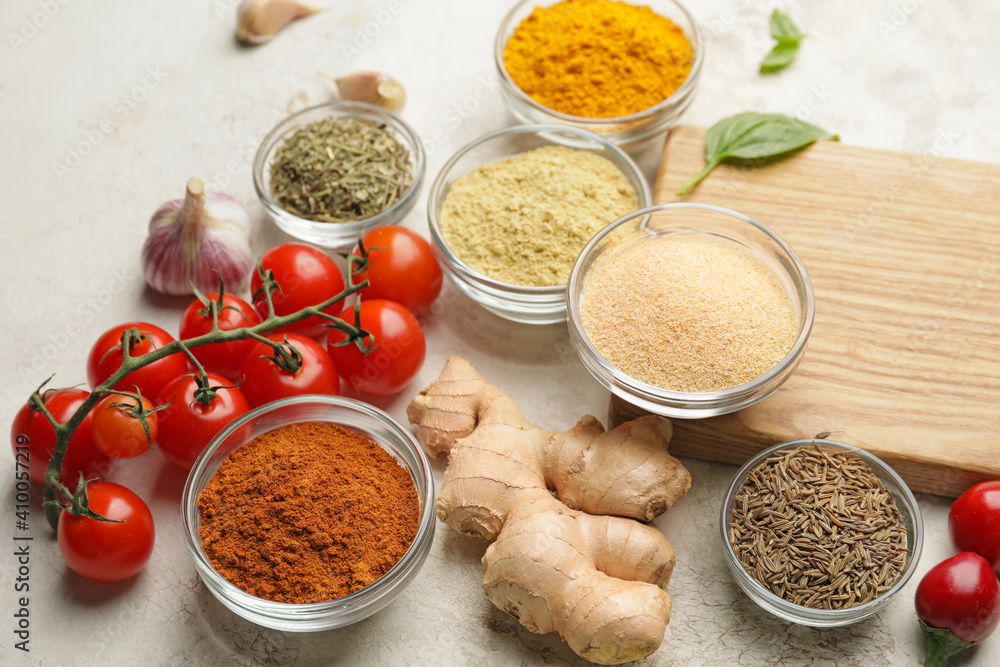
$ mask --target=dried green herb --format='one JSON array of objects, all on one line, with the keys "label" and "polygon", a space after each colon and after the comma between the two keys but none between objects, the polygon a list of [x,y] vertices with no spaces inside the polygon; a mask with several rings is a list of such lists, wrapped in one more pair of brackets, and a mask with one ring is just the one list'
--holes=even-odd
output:
[{"label": "dried green herb", "polygon": [[305,219],[333,223],[350,222],[373,216],[392,206],[413,183],[413,168],[408,149],[381,125],[350,117],[337,117],[315,122],[297,131],[276,150],[271,166],[271,194],[285,210]]},{"label": "dried green herb", "polygon": [[839,137],[830,134],[821,128],[797,119],[777,114],[765,114],[754,112],[745,112],[721,120],[709,129],[705,137],[705,151],[706,165],[704,169],[685,183],[676,194],[684,195],[702,180],[719,164],[726,159],[753,160],[761,164],[780,157],[791,151],[802,148],[820,139],[838,141]]},{"label": "dried green herb", "polygon": [[778,42],[764,59],[760,67],[760,72],[763,74],[776,72],[791,64],[797,54],[803,35],[787,15],[775,8],[771,16],[770,23],[771,36]]},{"label": "dried green herb", "polygon": [[751,472],[736,497],[729,524],[729,539],[742,565],[761,585],[794,604],[820,609],[841,609],[863,604],[887,592],[899,578],[907,563],[907,533],[895,499],[865,462],[847,452],[831,452],[818,446],[795,448],[775,453]]}]

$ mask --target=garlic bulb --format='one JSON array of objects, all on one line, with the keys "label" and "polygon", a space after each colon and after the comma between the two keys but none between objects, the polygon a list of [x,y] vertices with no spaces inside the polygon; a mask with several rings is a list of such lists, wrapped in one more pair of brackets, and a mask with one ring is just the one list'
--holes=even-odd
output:
[{"label": "garlic bulb", "polygon": [[238,9],[237,18],[237,38],[244,43],[257,44],[267,42],[292,21],[312,15],[321,10],[306,5],[296,0],[243,0]]},{"label": "garlic bulb", "polygon": [[219,193],[206,193],[203,182],[196,177],[188,180],[185,198],[168,201],[154,213],[149,224],[149,233],[142,250],[143,269],[148,285],[162,293],[172,295],[194,294],[191,283],[200,290],[206,292],[218,289],[220,277],[233,292],[242,289],[248,280],[252,266],[252,257],[248,238],[251,224],[249,213],[242,204],[230,196]]},{"label": "garlic bulb", "polygon": [[341,99],[346,100],[364,102],[382,107],[392,112],[400,112],[404,107],[406,100],[405,89],[397,80],[383,73],[368,71],[361,71],[339,78],[329,77],[337,86]]}]

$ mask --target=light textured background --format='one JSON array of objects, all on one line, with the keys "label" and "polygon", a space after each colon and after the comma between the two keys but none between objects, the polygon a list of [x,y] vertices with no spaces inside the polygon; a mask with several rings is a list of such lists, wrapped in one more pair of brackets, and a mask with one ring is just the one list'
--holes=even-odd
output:
[{"label": "light textured background", "polygon": [[[5,0],[0,6],[0,315],[2,362],[0,425],[4,430],[33,387],[55,371],[57,386],[82,382],[87,349],[101,331],[127,319],[149,320],[173,331],[186,301],[163,298],[145,289],[138,258],[149,214],[164,200],[177,197],[192,174],[209,181],[229,166],[234,174],[225,190],[249,205],[255,219],[254,246],[259,252],[287,239],[267,220],[253,193],[249,164],[256,142],[290,107],[324,100],[328,92],[317,73],[343,74],[356,69],[383,69],[406,83],[410,99],[404,115],[429,143],[429,179],[458,147],[481,134],[514,123],[492,86],[494,30],[511,2],[451,0],[336,2],[331,10],[296,24],[263,48],[241,49],[232,40],[236,0],[147,2],[64,0]],[[13,474],[6,456],[0,468],[0,617],[0,664],[353,664],[517,665],[579,663],[555,635],[534,636],[492,606],[480,593],[479,560],[485,548],[440,525],[430,557],[420,575],[391,607],[348,629],[308,635],[285,634],[249,625],[225,609],[201,585],[182,542],[177,506],[184,476],[153,454],[118,465],[111,478],[131,487],[151,504],[158,530],[155,553],[142,575],[120,585],[96,585],[66,570],[39,508],[32,507],[31,654],[13,650]],[[941,132],[960,135],[947,156],[995,162],[1000,146],[999,2],[896,0],[826,2],[711,0],[691,4],[710,41],[700,94],[684,120],[705,125],[744,109],[800,114],[854,144],[923,153]],[[641,664],[915,665],[922,657],[921,637],[911,605],[917,579],[878,617],[849,628],[820,631],[780,622],[757,609],[737,590],[721,559],[716,514],[734,467],[689,461],[695,484],[690,496],[657,524],[675,544],[679,560],[670,589],[675,611],[662,648]],[[449,354],[466,355],[483,375],[515,396],[529,418],[549,428],[569,428],[585,411],[604,417],[608,397],[573,356],[552,353],[569,345],[564,326],[529,328],[500,320],[449,290],[436,314],[426,319],[429,357],[412,390],[432,380]],[[795,65],[778,76],[760,77],[755,66],[771,46],[766,19],[775,4],[786,9],[808,35]],[[918,576],[952,552],[946,533],[947,500],[923,496],[927,538]],[[380,12],[392,20],[354,54],[342,49]],[[1000,665],[1000,636],[954,663]],[[659,143],[635,154],[652,180],[658,160]],[[66,172],[57,167],[80,142],[97,144]],[[409,393],[377,403],[402,420]],[[405,223],[425,234],[425,196]]]}]

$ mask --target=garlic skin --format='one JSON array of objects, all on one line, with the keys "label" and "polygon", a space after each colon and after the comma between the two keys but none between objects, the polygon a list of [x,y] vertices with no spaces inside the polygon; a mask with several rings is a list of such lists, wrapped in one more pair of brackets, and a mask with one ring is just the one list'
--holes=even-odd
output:
[{"label": "garlic skin", "polygon": [[218,290],[220,277],[231,291],[239,291],[245,287],[253,265],[249,239],[251,220],[247,209],[235,199],[222,193],[206,193],[203,182],[196,177],[188,180],[185,198],[168,201],[154,213],[149,223],[149,234],[142,249],[143,270],[147,283],[154,289],[167,295],[189,295],[194,293],[191,283],[203,292]]},{"label": "garlic skin", "polygon": [[320,9],[306,5],[296,0],[243,0],[238,8],[237,17],[237,39],[248,44],[259,44],[267,42],[291,22],[317,13]]},{"label": "garlic skin", "polygon": [[346,100],[363,102],[379,106],[395,113],[401,112],[406,103],[406,95],[404,87],[395,79],[381,72],[367,71],[362,71],[337,78],[329,77],[337,86],[341,99]]}]

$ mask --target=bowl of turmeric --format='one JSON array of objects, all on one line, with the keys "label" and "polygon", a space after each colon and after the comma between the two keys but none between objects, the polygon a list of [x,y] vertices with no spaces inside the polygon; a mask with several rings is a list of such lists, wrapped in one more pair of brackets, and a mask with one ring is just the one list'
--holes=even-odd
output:
[{"label": "bowl of turmeric", "polygon": [[428,460],[410,432],[381,410],[352,399],[334,396],[306,395],[279,400],[250,411],[221,431],[202,453],[188,477],[182,496],[182,521],[186,545],[204,584],[225,607],[258,625],[282,631],[310,632],[344,627],[376,613],[400,595],[421,569],[431,546],[434,529],[434,487]]},{"label": "bowl of turmeric", "polygon": [[516,117],[526,123],[557,123],[589,130],[619,145],[635,145],[662,133],[674,125],[695,96],[704,58],[704,41],[694,17],[682,4],[673,0],[645,0],[641,5],[615,0],[521,0],[509,11],[498,29],[495,44],[495,61],[505,102]]}]

